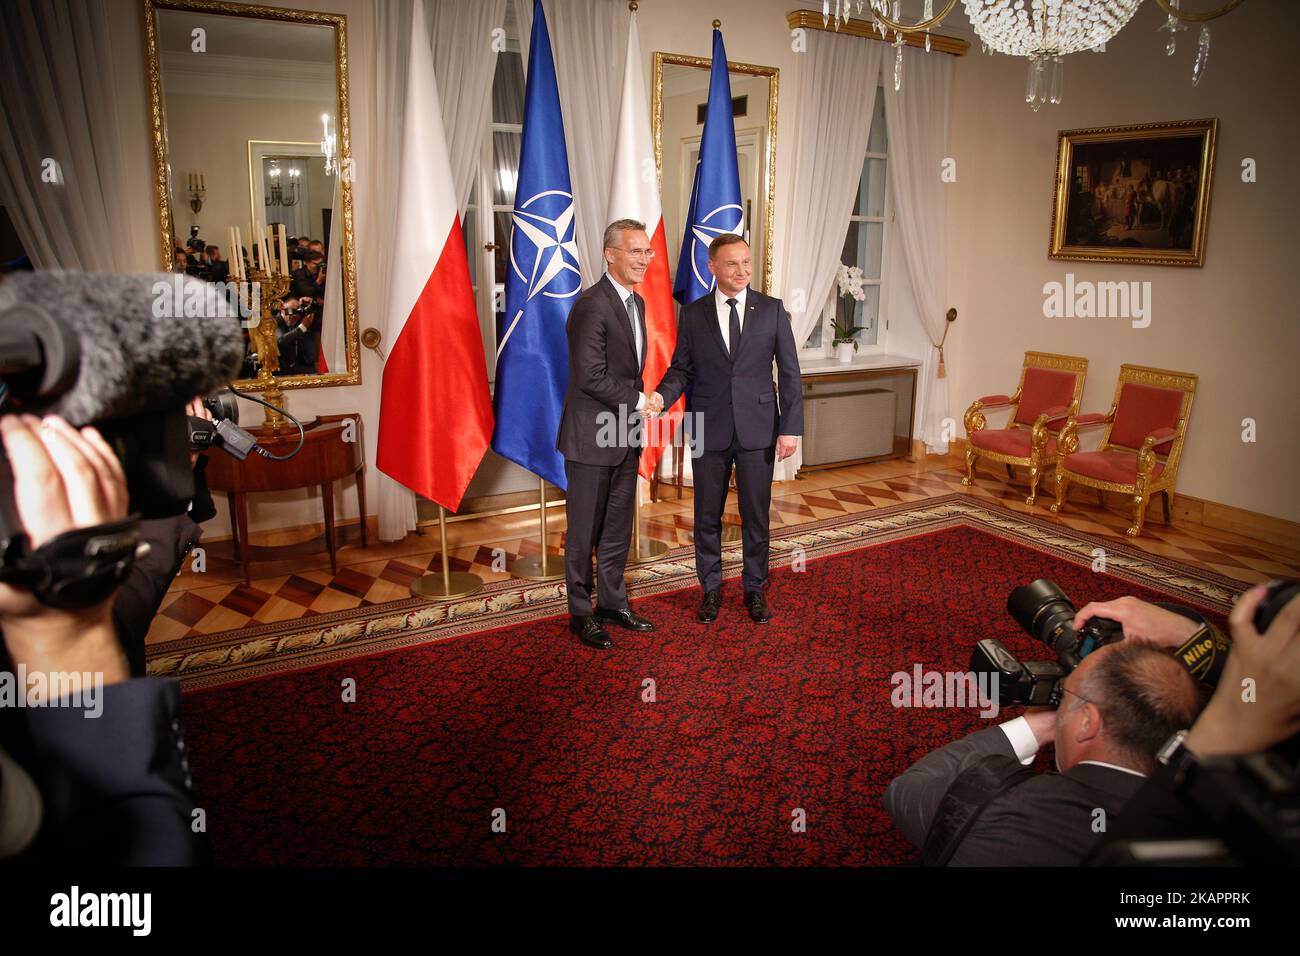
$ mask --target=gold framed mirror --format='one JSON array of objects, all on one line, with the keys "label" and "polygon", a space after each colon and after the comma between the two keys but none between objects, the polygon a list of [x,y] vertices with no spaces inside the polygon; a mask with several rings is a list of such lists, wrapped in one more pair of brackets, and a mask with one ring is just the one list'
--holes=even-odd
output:
[{"label": "gold framed mirror", "polygon": [[[360,384],[360,369],[345,15],[205,0],[142,0],[160,260],[165,271],[186,271],[217,282],[233,270],[232,230],[240,228],[241,257],[247,264],[264,241],[274,263],[286,262],[291,273],[285,308],[306,331],[293,337],[294,349],[280,352],[273,382],[282,389]],[[252,339],[235,389],[257,392],[258,353]]]},{"label": "gold framed mirror", "polygon": [[[703,127],[704,107],[708,99],[711,59],[656,51],[653,55],[652,96],[652,129],[670,263],[677,263],[684,227],[684,215],[690,199],[691,182]],[[779,68],[728,61],[742,199],[745,206],[746,239],[750,243],[755,275],[761,278],[760,292],[768,293],[771,288]]]}]

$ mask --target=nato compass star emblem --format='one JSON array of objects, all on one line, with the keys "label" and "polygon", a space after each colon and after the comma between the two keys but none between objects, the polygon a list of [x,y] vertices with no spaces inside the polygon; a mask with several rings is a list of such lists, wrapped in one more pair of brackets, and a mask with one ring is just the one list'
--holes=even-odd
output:
[{"label": "nato compass star emblem", "polygon": [[[515,274],[527,287],[526,304],[539,294],[552,298],[569,298],[580,292],[581,282],[575,233],[573,196],[563,190],[546,190],[517,205],[513,214],[510,250],[511,266]],[[499,356],[525,311],[521,307],[515,313],[498,349]]]},{"label": "nato compass star emblem", "polygon": [[732,233],[743,236],[742,230],[744,217],[742,206],[735,204],[727,204],[718,207],[700,218],[692,227],[693,243],[691,259],[693,272],[699,284],[708,289],[713,289],[714,277],[707,267],[709,246],[718,235]]}]

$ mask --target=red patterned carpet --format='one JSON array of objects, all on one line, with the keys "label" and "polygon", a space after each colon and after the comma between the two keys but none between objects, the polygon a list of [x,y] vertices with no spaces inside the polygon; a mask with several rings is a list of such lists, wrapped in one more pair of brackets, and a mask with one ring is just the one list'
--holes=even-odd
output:
[{"label": "red patterned carpet", "polygon": [[[890,705],[890,674],[913,668],[964,671],[977,638],[999,636],[1018,655],[1046,658],[1046,650],[1019,631],[1003,610],[1009,589],[1037,577],[1052,577],[1079,603],[1131,593],[1153,600],[1162,596],[1017,542],[966,525],[812,560],[804,572],[774,571],[771,601],[776,617],[765,627],[747,621],[735,579],[728,582],[722,618],[712,627],[694,622],[697,590],[674,591],[635,601],[636,609],[660,625],[651,635],[614,634],[618,648],[605,654],[583,648],[566,631],[567,618],[555,617],[185,695],[193,776],[218,864],[864,865],[900,863],[914,856],[878,805],[887,782],[922,754],[985,723],[974,710],[896,709]],[[342,702],[344,680],[356,681],[356,703]],[[794,810],[806,813],[806,832],[791,831]],[[643,701],[645,680],[654,680],[655,702]],[[505,832],[492,832],[494,815],[505,822]]]}]

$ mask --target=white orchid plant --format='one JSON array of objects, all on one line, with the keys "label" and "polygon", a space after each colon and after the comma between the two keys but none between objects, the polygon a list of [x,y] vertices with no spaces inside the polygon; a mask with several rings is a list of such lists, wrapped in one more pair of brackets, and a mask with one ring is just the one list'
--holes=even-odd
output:
[{"label": "white orchid plant", "polygon": [[[837,271],[836,280],[840,295],[860,302],[865,301],[864,272],[860,266],[849,266],[841,263]],[[852,343],[855,353],[859,347],[856,336],[865,327],[850,325],[851,320],[843,323],[837,320],[834,323],[835,335],[832,342],[832,346]]]}]

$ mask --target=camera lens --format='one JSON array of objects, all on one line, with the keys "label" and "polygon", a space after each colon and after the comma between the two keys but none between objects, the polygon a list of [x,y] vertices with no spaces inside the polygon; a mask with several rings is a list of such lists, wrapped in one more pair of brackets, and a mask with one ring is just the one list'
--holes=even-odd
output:
[{"label": "camera lens", "polygon": [[1065,634],[1073,634],[1072,622],[1077,610],[1071,601],[1055,583],[1045,579],[1038,579],[1031,583],[1014,589],[1008,597],[1007,610],[1014,620],[1031,636],[1054,649],[1059,638]]}]

